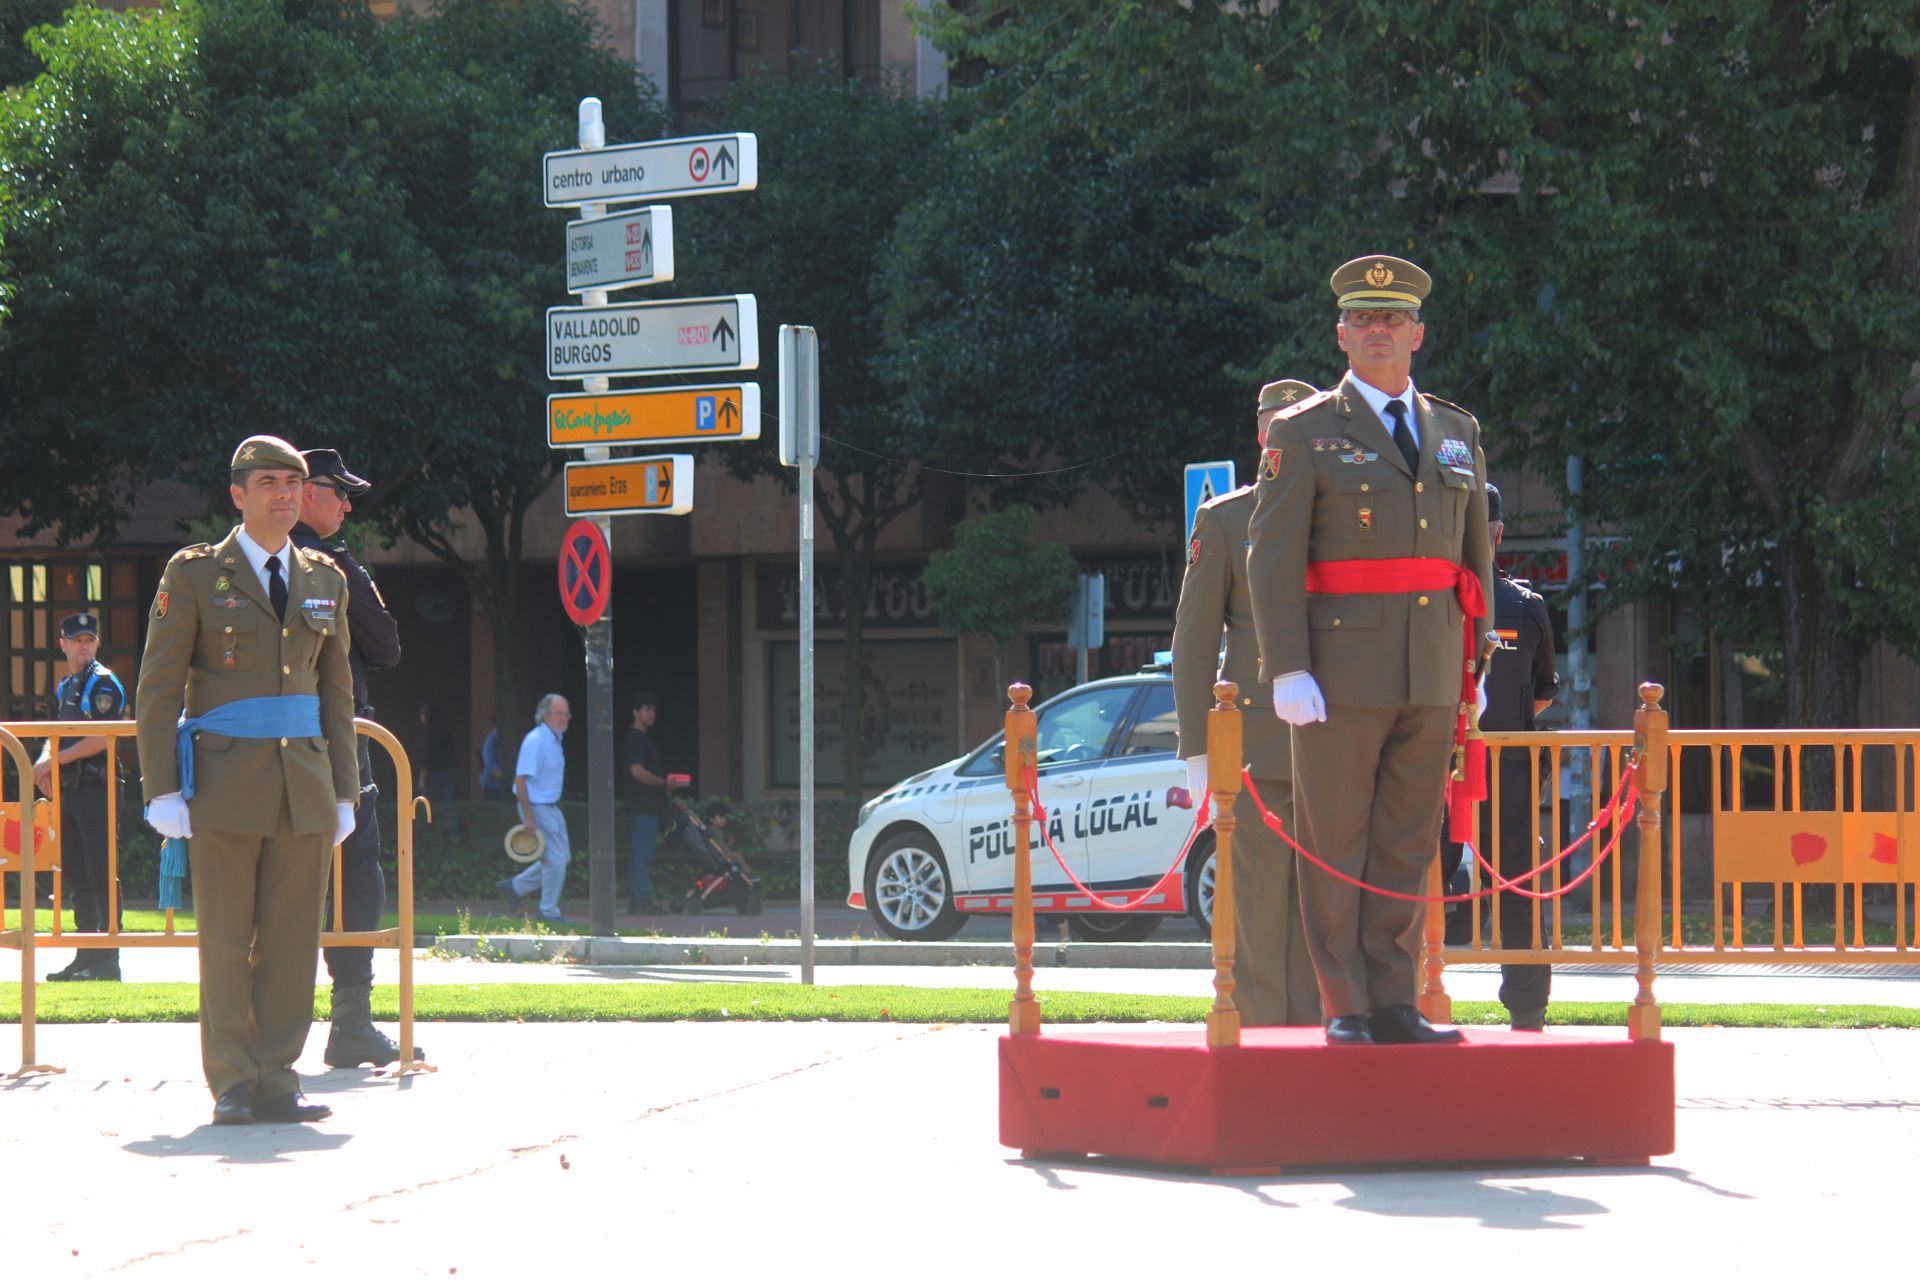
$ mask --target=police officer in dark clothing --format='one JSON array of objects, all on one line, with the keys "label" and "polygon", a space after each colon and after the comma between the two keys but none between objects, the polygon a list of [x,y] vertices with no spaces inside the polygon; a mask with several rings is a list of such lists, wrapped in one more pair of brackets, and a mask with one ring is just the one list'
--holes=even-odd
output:
[{"label": "police officer in dark clothing", "polygon": [[[106,932],[119,921],[118,888],[110,870],[109,783],[116,789],[116,812],[124,813],[125,793],[120,777],[107,777],[106,736],[63,739],[59,749],[61,804],[62,877],[69,887],[76,931],[85,933]],[[131,714],[123,687],[112,671],[97,661],[99,621],[96,614],[84,611],[61,619],[59,643],[67,664],[67,675],[56,685],[56,721],[126,720]],[[79,950],[69,966],[47,976],[49,981],[121,980],[118,949]],[[54,765],[53,743],[49,740],[34,768],[35,786],[50,795]]]},{"label": "police officer in dark clothing", "polygon": [[[1509,577],[1497,564],[1494,587],[1495,627],[1500,642],[1486,680],[1487,706],[1480,719],[1482,729],[1495,732],[1534,731],[1537,716],[1552,704],[1557,683],[1552,625],[1547,603],[1524,582]],[[1494,851],[1491,859],[1503,880],[1522,875],[1533,869],[1533,817],[1538,808],[1539,788],[1525,751],[1508,748],[1499,752],[1499,838],[1493,839],[1491,805],[1482,805],[1480,820],[1481,848]],[[1502,965],[1501,1003],[1508,1009],[1513,1030],[1543,1031],[1550,986],[1550,966],[1543,964]],[[1500,943],[1503,949],[1533,948],[1533,900],[1512,891],[1499,894]],[[1504,534],[1501,495],[1492,484],[1487,485],[1490,538],[1496,550]],[[1463,903],[1457,910],[1448,940],[1464,942],[1470,929],[1468,909]],[[1460,845],[1445,846],[1442,866],[1451,875],[1463,857]],[[1526,887],[1538,892],[1550,883],[1544,876]],[[1539,768],[1548,766],[1543,752]]]},{"label": "police officer in dark clothing", "polygon": [[[301,519],[290,533],[298,547],[325,551],[348,579],[347,616],[356,715],[371,719],[366,671],[396,666],[401,654],[397,624],[368,574],[338,535],[354,499],[369,492],[371,484],[348,470],[336,449],[302,450],[309,472],[302,500]],[[322,950],[332,982],[331,1028],[323,1059],[329,1066],[386,1065],[398,1060],[398,1046],[371,1022],[372,952],[370,948],[327,947]],[[367,740],[357,742],[361,795],[356,826],[342,846],[342,923],[349,932],[377,929],[385,906],[386,888],[381,863],[381,840]]]}]

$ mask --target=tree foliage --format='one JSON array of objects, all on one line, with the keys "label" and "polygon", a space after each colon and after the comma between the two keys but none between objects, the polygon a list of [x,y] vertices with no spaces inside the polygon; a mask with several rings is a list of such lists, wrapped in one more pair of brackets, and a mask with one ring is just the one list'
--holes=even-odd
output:
[{"label": "tree foliage", "polygon": [[1076,565],[1065,547],[1057,543],[1032,541],[1036,518],[1033,508],[1018,503],[971,517],[955,528],[952,549],[933,551],[923,577],[941,627],[953,635],[985,635],[1002,644],[1018,637],[1027,626],[1063,622],[1071,608],[1076,589]]}]

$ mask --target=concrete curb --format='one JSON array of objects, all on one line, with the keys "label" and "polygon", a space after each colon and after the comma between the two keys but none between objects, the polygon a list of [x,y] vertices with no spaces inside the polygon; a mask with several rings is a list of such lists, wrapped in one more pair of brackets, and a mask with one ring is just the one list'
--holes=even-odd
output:
[{"label": "concrete curb", "polygon": [[[453,955],[519,962],[567,961],[602,965],[795,965],[801,963],[801,944],[796,939],[665,938],[449,935],[421,943]],[[1012,970],[1015,952],[1010,942],[915,943],[889,940],[821,940],[814,944],[814,962],[824,966],[983,966]],[[1159,943],[1076,943],[1035,945],[1035,968],[1064,967],[1115,969],[1205,969],[1211,966],[1210,946],[1201,942]]]}]

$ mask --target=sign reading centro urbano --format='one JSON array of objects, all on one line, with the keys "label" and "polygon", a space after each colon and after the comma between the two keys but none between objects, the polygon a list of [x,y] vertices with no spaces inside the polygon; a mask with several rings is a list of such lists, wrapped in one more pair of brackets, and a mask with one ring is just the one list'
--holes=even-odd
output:
[{"label": "sign reading centro urbano", "polygon": [[589,307],[554,307],[547,310],[547,372],[551,379],[569,379],[600,375],[644,375],[715,369],[753,370],[759,365],[757,307],[754,295],[741,295]]},{"label": "sign reading centro urbano", "polygon": [[571,517],[641,514],[686,515],[693,507],[693,461],[691,455],[661,455],[600,462],[576,462],[565,465],[565,512]]},{"label": "sign reading centro urbano", "polygon": [[571,448],[598,445],[757,441],[760,434],[760,389],[756,382],[599,393],[570,393],[550,395],[547,400],[549,447]]},{"label": "sign reading centro urbano", "polygon": [[548,152],[543,159],[543,198],[547,207],[557,207],[745,191],[757,188],[757,139],[753,133],[735,133],[674,139],[595,149]]},{"label": "sign reading centro urbano", "polygon": [[596,288],[612,290],[670,281],[674,276],[674,262],[671,207],[662,205],[632,210],[600,218],[577,220],[566,225],[567,289],[573,294]]}]

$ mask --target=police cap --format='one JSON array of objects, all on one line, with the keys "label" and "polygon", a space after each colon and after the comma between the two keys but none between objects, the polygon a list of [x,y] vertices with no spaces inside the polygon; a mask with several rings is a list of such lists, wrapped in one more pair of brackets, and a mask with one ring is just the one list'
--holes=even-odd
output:
[{"label": "police cap", "polygon": [[83,611],[63,617],[60,623],[60,633],[62,638],[71,639],[84,634],[94,636],[97,640],[99,633],[99,625],[97,615]]},{"label": "police cap", "polygon": [[1490,482],[1485,485],[1487,499],[1488,519],[1489,523],[1503,522],[1502,499],[1499,489]]},{"label": "police cap", "polygon": [[337,450],[326,448],[302,450],[302,456],[306,460],[309,480],[317,483],[325,481],[330,482],[350,496],[357,496],[368,492],[372,486],[370,482],[352,473],[346,466]]},{"label": "police cap", "polygon": [[308,470],[306,461],[296,449],[286,440],[270,435],[254,435],[244,440],[235,451],[229,469],[235,472],[259,469],[296,471],[305,476]]}]

